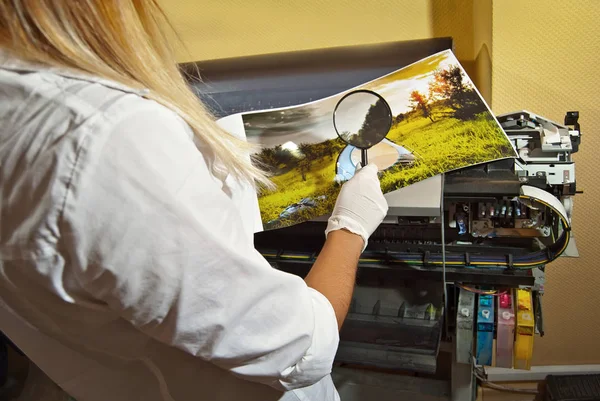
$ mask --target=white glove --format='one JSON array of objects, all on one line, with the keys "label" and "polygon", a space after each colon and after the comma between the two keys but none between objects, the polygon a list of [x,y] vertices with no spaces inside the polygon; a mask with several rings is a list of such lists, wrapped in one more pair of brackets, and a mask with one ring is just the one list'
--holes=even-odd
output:
[{"label": "white glove", "polygon": [[339,194],[332,214],[328,221],[327,227],[325,231],[326,236],[332,231],[343,229],[347,230],[362,237],[364,241],[363,252],[366,247],[370,236],[381,223],[387,214],[388,208],[388,204],[381,191],[379,179],[377,175],[378,169],[375,164],[369,163],[366,167],[362,168],[357,167],[357,171],[353,177],[343,185]]}]

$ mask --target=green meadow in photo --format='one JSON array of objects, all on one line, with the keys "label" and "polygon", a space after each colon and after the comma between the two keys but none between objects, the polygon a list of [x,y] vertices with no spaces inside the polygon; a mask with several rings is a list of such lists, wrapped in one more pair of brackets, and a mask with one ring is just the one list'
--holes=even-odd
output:
[{"label": "green meadow in photo", "polygon": [[[383,193],[387,193],[441,173],[477,164],[515,156],[513,147],[469,78],[451,51],[444,51],[354,89],[365,89],[379,94],[390,106],[392,113],[392,125],[384,140],[368,150],[369,161],[378,165]],[[258,196],[264,230],[289,226],[331,213],[341,185],[354,174],[354,168],[360,160],[360,150],[348,145],[338,137],[333,124],[333,112],[337,103],[345,93],[314,102],[288,108],[249,113],[242,116],[248,141],[259,145],[260,150],[252,157],[270,172],[277,189],[272,191],[262,191]]]}]

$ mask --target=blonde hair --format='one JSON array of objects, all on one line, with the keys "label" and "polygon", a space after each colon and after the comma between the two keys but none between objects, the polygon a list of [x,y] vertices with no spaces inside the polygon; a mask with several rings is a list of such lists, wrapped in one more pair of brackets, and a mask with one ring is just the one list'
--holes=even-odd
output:
[{"label": "blonde hair", "polygon": [[147,88],[151,91],[145,96],[177,112],[191,127],[195,133],[231,175],[243,181],[271,186],[263,171],[248,159],[249,145],[220,128],[191,89],[179,69],[168,39],[175,38],[174,31],[156,0],[0,0],[0,46],[25,59],[50,65],[71,68],[118,82],[136,89]]}]

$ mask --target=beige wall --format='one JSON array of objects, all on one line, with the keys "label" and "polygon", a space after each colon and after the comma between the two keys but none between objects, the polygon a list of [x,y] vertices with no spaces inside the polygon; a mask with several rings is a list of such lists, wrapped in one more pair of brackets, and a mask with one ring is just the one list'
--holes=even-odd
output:
[{"label": "beige wall", "polygon": [[573,225],[582,258],[556,262],[548,267],[544,312],[546,336],[535,343],[535,364],[600,363],[600,270],[600,245],[596,245],[600,221],[598,199],[600,192],[599,167],[593,152],[600,148],[599,66],[600,46],[600,0],[530,0],[523,2],[515,0],[299,0],[278,1],[274,0],[232,1],[162,0],[188,50],[179,52],[180,61],[201,60],[325,47],[436,37],[450,35],[455,38],[457,55],[471,74],[497,114],[524,108],[560,122],[567,110],[580,110],[584,135],[581,151],[576,155],[578,187],[586,192],[576,197]]},{"label": "beige wall", "polygon": [[381,42],[397,39],[413,39],[429,37],[431,33],[430,4],[426,1],[375,0],[371,1],[341,0],[192,0],[162,0],[163,7],[170,15],[187,48],[179,53],[181,61],[191,61],[335,46]]},{"label": "beige wall", "polygon": [[576,197],[573,224],[581,258],[568,260],[563,259],[547,268],[547,293],[544,297],[544,314],[547,334],[535,344],[534,357],[537,364],[600,363],[600,216],[598,202],[600,191],[598,152],[600,148],[600,85],[598,79],[600,75],[600,0],[557,1],[529,0],[525,2],[513,0],[495,0],[493,8],[493,108],[498,114],[513,109],[525,108],[561,122],[565,111],[577,108],[580,112],[583,135],[581,151],[575,155],[578,185],[585,193]]}]

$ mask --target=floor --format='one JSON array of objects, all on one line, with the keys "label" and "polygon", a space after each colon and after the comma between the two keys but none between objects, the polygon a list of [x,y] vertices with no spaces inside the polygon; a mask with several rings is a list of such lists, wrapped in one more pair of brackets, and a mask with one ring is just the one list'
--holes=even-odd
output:
[{"label": "floor", "polygon": [[[410,400],[415,401],[450,401],[450,381],[429,379],[424,378],[350,368],[335,366],[332,375],[342,401],[363,401],[367,400],[388,401]],[[477,401],[530,401],[535,400],[535,396],[529,395],[506,393],[490,389],[479,388]],[[12,352],[9,356],[17,375],[26,374],[27,366],[24,360]],[[536,388],[537,383],[510,383],[506,386],[525,388]],[[0,394],[0,400],[4,399],[9,394]]]},{"label": "floor", "polygon": [[416,401],[449,401],[450,387],[447,381],[429,379],[378,372],[335,367],[332,373],[332,377],[340,395],[342,401],[364,401],[368,400],[389,401],[407,400]]},{"label": "floor", "polygon": [[[437,380],[392,374],[352,369],[335,367],[332,376],[341,397],[341,401],[364,401],[368,400],[389,401],[409,400],[414,401],[450,401],[450,392],[449,381]],[[477,401],[534,401],[543,400],[542,395],[520,394],[479,387],[477,394]],[[540,383],[534,382],[519,382],[517,383],[501,383],[502,385],[513,388],[538,389]]]},{"label": "floor", "polygon": [[[533,395],[503,392],[492,389],[479,387],[478,392],[478,396],[477,401],[532,401],[543,400],[542,394],[537,396]],[[535,382],[518,382],[516,383],[502,383],[502,385],[509,387],[529,389],[535,390],[539,388],[539,383]]]}]

